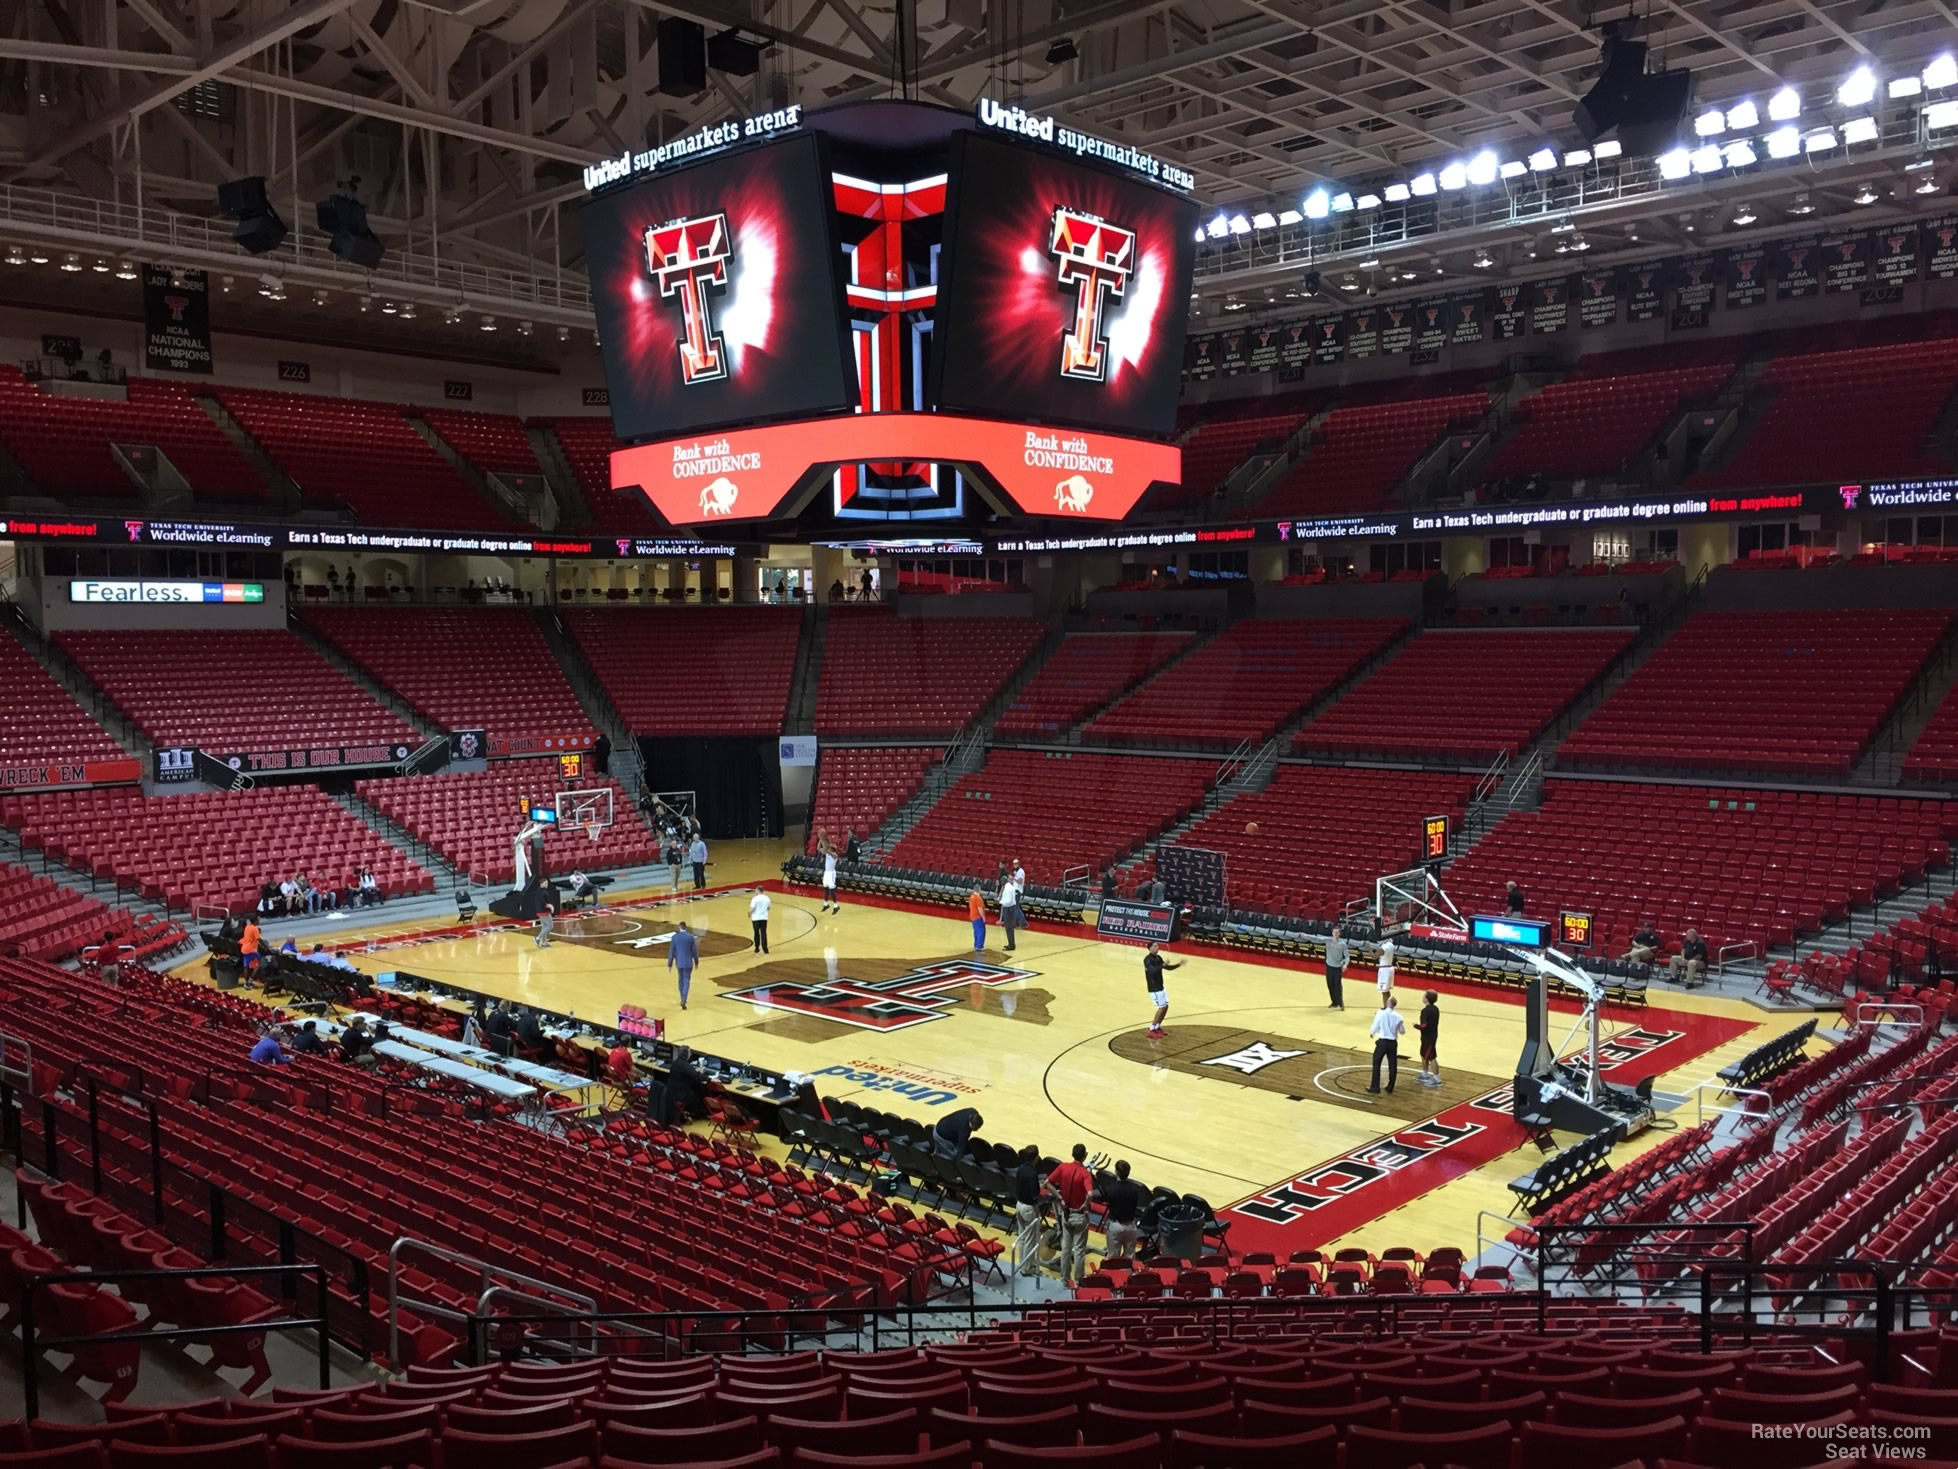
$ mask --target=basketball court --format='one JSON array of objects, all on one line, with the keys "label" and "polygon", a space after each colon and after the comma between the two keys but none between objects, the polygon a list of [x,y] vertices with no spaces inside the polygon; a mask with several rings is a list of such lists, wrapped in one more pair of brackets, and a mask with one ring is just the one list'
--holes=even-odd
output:
[{"label": "basketball court", "polygon": [[[766,1068],[812,1074],[822,1094],[926,1119],[971,1104],[985,1114],[984,1136],[1063,1155],[1074,1142],[1130,1160],[1140,1181],[1205,1195],[1233,1225],[1233,1248],[1297,1249],[1339,1242],[1372,1247],[1476,1237],[1481,1213],[1505,1214],[1514,1201],[1505,1184],[1538,1156],[1511,1115],[1509,1088],[1524,1037],[1522,996],[1486,987],[1433,983],[1441,995],[1441,1088],[1420,1086],[1410,1031],[1396,1092],[1368,1095],[1375,995],[1372,969],[1349,969],[1344,1012],[1331,1010],[1319,966],[1189,944],[1175,946],[1166,1037],[1151,1040],[1140,946],[1099,940],[1089,926],[1022,931],[1011,954],[996,924],[978,955],[964,913],[847,897],[841,915],[822,915],[815,889],[785,890],[777,874],[786,847],[722,844],[707,893],[614,889],[601,909],[560,917],[551,947],[537,948],[529,925],[488,919],[468,925],[334,923],[329,937],[370,975],[402,970],[609,1026],[625,1004],[664,1019],[668,1039]],[[1654,1076],[1661,1091],[1684,1092],[1786,1025],[1785,1019],[1730,999],[1655,990],[1649,1007],[1606,1009],[1600,1069],[1616,1084]],[[667,959],[670,935],[682,920],[700,935],[702,957],[684,1013]],[[752,952],[747,905],[757,882],[775,892],[768,955]],[[1697,1119],[1692,1101],[1618,1152],[1625,1158]],[[1397,994],[1410,1023],[1428,981],[1403,971]],[[1579,1018],[1573,1006],[1552,1005],[1557,1038]]]}]

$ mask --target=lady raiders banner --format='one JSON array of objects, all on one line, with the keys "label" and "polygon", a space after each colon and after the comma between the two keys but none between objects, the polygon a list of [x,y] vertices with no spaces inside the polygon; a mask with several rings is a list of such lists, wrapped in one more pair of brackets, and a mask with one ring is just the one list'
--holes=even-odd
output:
[{"label": "lady raiders banner", "polygon": [[1715,284],[1718,275],[1716,258],[1710,252],[1685,256],[1676,264],[1675,305],[1690,310],[1709,310],[1714,306]]},{"label": "lady raiders banner", "polygon": [[145,264],[142,273],[145,322],[145,366],[148,371],[205,374],[213,372],[209,319],[208,277],[204,271]]},{"label": "lady raiders banner", "polygon": [[1186,345],[1184,375],[1187,380],[1203,381],[1214,377],[1216,370],[1216,352],[1217,340],[1215,336],[1208,334],[1190,337]]},{"label": "lady raiders banner", "polygon": [[1819,294],[1820,288],[1818,240],[1814,235],[1779,242],[1776,248],[1775,270],[1776,280],[1776,297],[1778,301],[1804,299]]},{"label": "lady raiders banner", "polygon": [[1312,360],[1317,363],[1329,365],[1338,363],[1344,355],[1347,318],[1339,314],[1314,319],[1307,324]]},{"label": "lady raiders banner", "polygon": [[[1318,328],[1318,321],[1301,321],[1287,324],[1281,331],[1279,347],[1279,359],[1281,367],[1301,367],[1313,360]],[[1339,318],[1333,317],[1335,324]]]},{"label": "lady raiders banner", "polygon": [[1527,333],[1533,298],[1530,286],[1527,282],[1511,282],[1492,287],[1491,321],[1495,340],[1511,340],[1522,337]]},{"label": "lady raiders banner", "polygon": [[1346,355],[1352,359],[1366,359],[1377,355],[1380,349],[1381,312],[1375,308],[1367,308],[1353,313],[1347,318],[1346,335]]},{"label": "lady raiders banner", "polygon": [[1225,376],[1240,375],[1245,369],[1249,343],[1248,334],[1242,330],[1224,332],[1219,339],[1219,356],[1218,371]]},{"label": "lady raiders banner", "polygon": [[1626,318],[1628,322],[1642,322],[1658,319],[1663,310],[1667,268],[1665,262],[1654,261],[1629,267],[1626,272]]},{"label": "lady raiders banner", "polygon": [[1250,372],[1269,372],[1278,365],[1280,352],[1281,330],[1274,325],[1253,329],[1249,334],[1247,365]]},{"label": "lady raiders banner", "polygon": [[1743,309],[1761,305],[1766,298],[1767,275],[1765,246],[1755,245],[1726,250],[1723,255],[1724,277],[1724,303],[1727,309]]},{"label": "lady raiders banner", "polygon": [[1616,271],[1608,269],[1583,274],[1579,279],[1579,313],[1581,325],[1587,328],[1614,325],[1618,316],[1618,275]]},{"label": "lady raiders banner", "polygon": [[1891,226],[1874,232],[1872,274],[1875,285],[1900,285],[1915,282],[1919,261],[1919,232],[1915,223]]},{"label": "lady raiders banner", "polygon": [[1393,356],[1412,351],[1415,309],[1412,303],[1397,304],[1381,307],[1380,355]]},{"label": "lady raiders banner", "polygon": [[1450,322],[1450,342],[1455,345],[1470,345],[1482,342],[1485,338],[1486,296],[1482,291],[1452,297],[1449,304]]},{"label": "lady raiders banner", "polygon": [[1532,331],[1541,334],[1554,333],[1564,330],[1569,321],[1569,282],[1562,277],[1534,282],[1531,287],[1534,303],[1531,315]]},{"label": "lady raiders banner", "polygon": [[1448,301],[1446,297],[1429,297],[1417,302],[1414,309],[1414,333],[1411,350],[1424,353],[1438,353],[1447,344],[1449,336]]},{"label": "lady raiders banner", "polygon": [[1921,228],[1927,239],[1928,258],[1927,262],[1929,275],[1936,279],[1950,279],[1958,276],[1958,215],[1942,215],[1923,222]]},{"label": "lady raiders banner", "polygon": [[1871,283],[1872,238],[1868,233],[1826,235],[1819,242],[1823,290],[1828,293],[1856,293]]}]

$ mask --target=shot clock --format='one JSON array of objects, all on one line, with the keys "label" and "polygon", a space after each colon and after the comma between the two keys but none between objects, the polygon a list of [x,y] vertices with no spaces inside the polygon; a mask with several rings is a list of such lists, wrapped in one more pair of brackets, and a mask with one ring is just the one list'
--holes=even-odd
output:
[{"label": "shot clock", "polygon": [[1592,940],[1593,926],[1593,916],[1589,913],[1565,910],[1558,914],[1558,930],[1561,948],[1583,950],[1589,948]]},{"label": "shot clock", "polygon": [[1451,825],[1451,818],[1445,814],[1425,817],[1422,826],[1422,861],[1440,861],[1447,858]]}]

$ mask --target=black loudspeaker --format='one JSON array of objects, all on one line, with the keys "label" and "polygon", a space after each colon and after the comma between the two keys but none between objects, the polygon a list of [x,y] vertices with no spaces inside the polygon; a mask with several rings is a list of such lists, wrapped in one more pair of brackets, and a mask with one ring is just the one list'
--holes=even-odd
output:
[{"label": "black loudspeaker", "polygon": [[384,246],[378,238],[370,233],[358,235],[343,233],[334,237],[331,247],[334,254],[345,261],[370,270],[378,267],[384,253]]},{"label": "black loudspeaker", "polygon": [[1691,96],[1690,71],[1646,73],[1647,44],[1629,39],[1615,24],[1607,26],[1600,53],[1600,79],[1573,110],[1573,125],[1586,142],[1593,142],[1614,128],[1627,154],[1648,155],[1664,151],[1677,139]]},{"label": "black loudspeaker", "polygon": [[708,40],[706,53],[708,66],[727,75],[746,77],[755,75],[760,68],[761,46],[743,39],[737,31],[729,30],[717,34]]},{"label": "black loudspeaker", "polygon": [[288,227],[276,212],[268,210],[248,215],[240,220],[234,230],[234,241],[252,254],[265,254],[277,249],[287,237]]},{"label": "black loudspeaker", "polygon": [[674,17],[663,17],[657,24],[658,91],[667,95],[688,97],[697,95],[707,89],[707,54],[704,28],[698,23]]},{"label": "black loudspeaker", "polygon": [[267,210],[270,206],[267,198],[266,181],[262,175],[232,180],[218,186],[218,201],[220,210],[227,215],[242,216]]}]

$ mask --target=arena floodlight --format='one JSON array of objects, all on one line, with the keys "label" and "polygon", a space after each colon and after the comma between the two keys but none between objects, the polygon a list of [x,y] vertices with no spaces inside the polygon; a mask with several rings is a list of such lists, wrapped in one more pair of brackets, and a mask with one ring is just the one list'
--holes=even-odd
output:
[{"label": "arena floodlight", "polygon": [[1409,189],[1415,197],[1431,197],[1437,192],[1437,179],[1434,173],[1425,171],[1414,176],[1409,182]]},{"label": "arena floodlight", "polygon": [[1501,163],[1499,170],[1499,176],[1504,180],[1509,180],[1524,175],[1528,170],[1528,165],[1520,160],[1506,160]]},{"label": "arena floodlight", "polygon": [[1382,201],[1379,195],[1371,193],[1362,193],[1356,201],[1356,208],[1361,211],[1366,211],[1380,208]]},{"label": "arena floodlight", "polygon": [[1718,136],[1727,128],[1725,113],[1717,107],[1700,114],[1695,120],[1694,127],[1695,136],[1702,138]]},{"label": "arena floodlight", "polygon": [[1588,149],[1575,149],[1565,153],[1562,160],[1565,167],[1580,167],[1590,164],[1593,159],[1593,152]]},{"label": "arena floodlight", "polygon": [[1406,203],[1410,196],[1410,187],[1404,183],[1394,183],[1386,186],[1383,192],[1386,202]]},{"label": "arena floodlight", "polygon": [[1657,161],[1662,179],[1669,181],[1676,181],[1687,177],[1691,170],[1691,157],[1685,148],[1675,148],[1659,156]]},{"label": "arena floodlight", "polygon": [[1621,142],[1615,139],[1607,139],[1596,144],[1593,151],[1593,156],[1595,160],[1600,162],[1619,157],[1623,152],[1623,146]]},{"label": "arena floodlight", "polygon": [[1277,220],[1274,214],[1268,211],[1260,211],[1252,216],[1251,222],[1254,229],[1261,230],[1271,229],[1277,227]]},{"label": "arena floodlight", "polygon": [[1786,125],[1769,132],[1764,138],[1770,159],[1781,160],[1793,157],[1800,149],[1800,134],[1798,129],[1791,125]]},{"label": "arena floodlight", "polygon": [[1228,233],[1229,227],[1229,219],[1221,212],[1208,223],[1207,233],[1213,239],[1222,237]]},{"label": "arena floodlight", "polygon": [[1355,207],[1355,201],[1353,195],[1348,192],[1340,192],[1333,196],[1331,202],[1331,210],[1335,213],[1351,212]]},{"label": "arena floodlight", "polygon": [[1725,122],[1730,130],[1751,130],[1759,126],[1759,111],[1754,101],[1748,97],[1727,110]]},{"label": "arena floodlight", "polygon": [[1287,209],[1280,212],[1278,216],[1278,225],[1283,226],[1292,226],[1301,223],[1303,217],[1298,210]]},{"label": "arena floodlight", "polygon": [[1240,213],[1231,217],[1228,227],[1231,235],[1238,236],[1249,233],[1251,228],[1250,222],[1247,217]]},{"label": "arena floodlight", "polygon": [[1942,89],[1958,86],[1958,57],[1947,51],[1927,65],[1921,75],[1922,82],[1927,88]]},{"label": "arena floodlight", "polygon": [[1555,150],[1545,147],[1535,151],[1529,156],[1528,165],[1531,171],[1539,173],[1554,170],[1558,164],[1558,158]]},{"label": "arena floodlight", "polygon": [[1876,120],[1870,116],[1860,116],[1849,120],[1843,124],[1842,138],[1845,145],[1875,142],[1880,134]]},{"label": "arena floodlight", "polygon": [[1494,152],[1490,150],[1484,150],[1471,157],[1466,168],[1467,181],[1473,186],[1485,187],[1494,183],[1498,175],[1500,163]]},{"label": "arena floodlight", "polygon": [[1324,188],[1317,188],[1310,192],[1303,201],[1303,212],[1307,220],[1320,220],[1326,218],[1330,211],[1330,196]]},{"label": "arena floodlight", "polygon": [[1444,166],[1439,172],[1438,181],[1441,189],[1445,191],[1455,191],[1467,186],[1467,172],[1466,165],[1458,161]]},{"label": "arena floodlight", "polygon": [[1853,70],[1839,87],[1836,96],[1839,105],[1850,108],[1867,107],[1874,98],[1878,80],[1869,65],[1862,65]]},{"label": "arena floodlight", "polygon": [[1801,96],[1793,87],[1783,87],[1774,94],[1769,103],[1768,110],[1769,120],[1777,122],[1789,122],[1798,117],[1801,110]]},{"label": "arena floodlight", "polygon": [[1887,95],[1890,100],[1905,100],[1920,95],[1923,90],[1923,82],[1919,76],[1902,76],[1891,79],[1887,84]]},{"label": "arena floodlight", "polygon": [[1958,126],[1958,101],[1939,101],[1931,104],[1924,109],[1923,115],[1926,126],[1933,131]]},{"label": "arena floodlight", "polygon": [[1825,126],[1812,131],[1804,139],[1803,145],[1805,153],[1812,154],[1833,150],[1839,143],[1834,129]]},{"label": "arena floodlight", "polygon": [[1692,151],[1690,158],[1692,172],[1696,174],[1708,174],[1718,171],[1723,165],[1722,150],[1716,145],[1708,144]]},{"label": "arena floodlight", "polygon": [[1724,154],[1727,167],[1735,169],[1751,166],[1757,162],[1757,154],[1752,144],[1746,140],[1738,140],[1725,145]]}]

